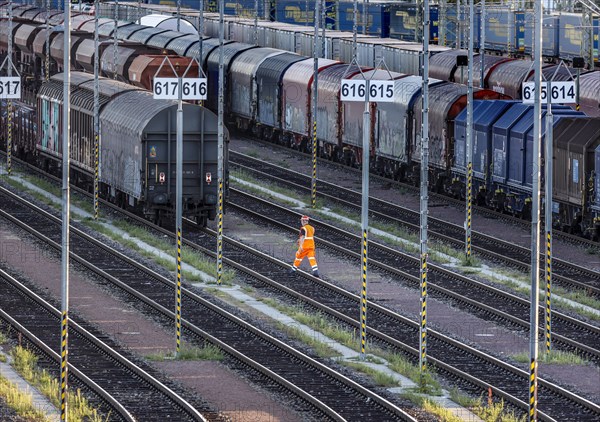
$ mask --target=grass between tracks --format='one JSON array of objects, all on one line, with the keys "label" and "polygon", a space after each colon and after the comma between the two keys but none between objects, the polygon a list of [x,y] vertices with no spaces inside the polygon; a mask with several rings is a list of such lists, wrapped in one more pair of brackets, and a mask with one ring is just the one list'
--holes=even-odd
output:
[{"label": "grass between tracks", "polygon": [[[557,350],[552,350],[548,352],[543,346],[538,349],[538,360],[540,363],[569,365],[582,365],[590,363],[578,355],[573,353]],[[525,352],[519,353],[513,355],[513,358],[520,363],[529,363],[530,361],[529,351]]]},{"label": "grass between tracks", "polygon": [[[111,239],[116,241],[126,247],[134,250],[158,264],[173,272],[177,269],[176,264],[175,245],[166,237],[161,238],[157,237],[144,228],[130,224],[126,222],[117,220],[112,221],[111,225],[123,231],[134,239],[126,239],[105,225],[97,222],[90,218],[84,219],[84,224],[96,231],[103,234]],[[214,260],[210,260],[182,245],[182,262],[191,266],[199,271],[210,275],[216,278],[217,274],[216,266]],[[202,277],[198,274],[183,269],[182,274],[185,280],[192,282],[201,281]],[[235,277],[235,271],[231,270],[225,270],[222,275],[222,283],[230,284]],[[153,252],[146,249],[140,245],[139,240],[161,251],[162,256],[158,256]]]},{"label": "grass between tracks", "polygon": [[[130,248],[136,251],[172,272],[176,271],[175,245],[165,238],[158,238],[145,229],[119,220],[110,221],[110,225],[120,229],[135,239],[125,239],[105,225],[90,218],[84,218],[82,221],[86,226],[103,234],[126,247]],[[199,255],[183,246],[182,251],[182,262],[216,278],[216,268],[214,262]],[[25,184],[15,179],[5,178],[9,185],[27,192],[41,202],[51,207],[57,208],[60,204],[36,191],[28,188]],[[20,176],[25,180],[39,187],[45,191],[59,198],[61,194],[60,189],[49,182],[33,176]],[[171,258],[160,257],[140,246],[136,239],[140,240],[158,249]],[[93,205],[88,201],[76,201],[73,197],[73,204],[93,214]],[[193,282],[202,280],[200,276],[184,269],[182,273],[186,280]],[[235,278],[235,271],[225,270],[222,275],[222,282],[228,284]]]},{"label": "grass between tracks", "polygon": [[[302,331],[299,327],[290,327],[278,321],[277,327],[291,336],[313,348],[319,357],[329,358],[333,357],[338,363],[352,368],[368,376],[379,386],[388,388],[400,385],[400,381],[388,373],[378,370],[366,363],[381,364],[386,364],[390,370],[407,377],[417,383],[417,388],[406,389],[401,395],[421,407],[426,411],[438,416],[442,421],[453,422],[460,422],[462,419],[453,414],[449,409],[442,406],[431,400],[431,396],[441,396],[441,386],[435,378],[435,374],[430,370],[422,374],[419,368],[403,356],[394,353],[390,353],[371,346],[364,362],[339,359],[340,354],[333,349],[327,344]],[[358,352],[360,348],[356,332],[349,332],[322,315],[312,313],[308,313],[297,307],[287,306],[273,299],[260,299],[265,303],[291,317],[297,321]],[[482,399],[477,399],[462,395],[456,390],[450,394],[453,401],[470,410],[487,422],[520,422],[524,420],[505,408],[503,403],[492,403],[484,404]]]},{"label": "grass between tracks", "polygon": [[202,347],[199,347],[183,344],[178,355],[172,352],[165,353],[151,354],[146,356],[147,359],[154,361],[179,360],[188,361],[222,361],[225,357],[221,349],[211,344],[206,344]]},{"label": "grass between tracks", "polygon": [[[11,350],[12,366],[28,383],[36,388],[51,401],[56,408],[60,409],[60,394],[59,381],[55,379],[45,370],[40,370],[37,366],[37,358],[34,353],[23,347],[17,346]],[[11,407],[19,414],[24,417],[32,417],[36,421],[44,421],[48,420],[42,410],[35,407],[30,394],[19,392],[16,386],[0,378],[0,394],[4,396]],[[97,410],[92,408],[86,398],[82,396],[80,390],[68,390],[67,399],[67,416],[70,421],[102,422],[110,420],[110,414],[105,419],[98,414]]]}]

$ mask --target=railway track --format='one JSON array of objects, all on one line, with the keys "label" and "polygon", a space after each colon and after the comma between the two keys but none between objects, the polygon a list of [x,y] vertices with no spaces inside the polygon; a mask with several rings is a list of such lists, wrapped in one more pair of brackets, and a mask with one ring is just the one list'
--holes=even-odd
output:
[{"label": "railway track", "polygon": [[[506,325],[511,329],[528,332],[530,327],[530,306],[527,300],[430,263],[428,267],[428,288],[430,293],[450,300],[454,303],[472,313],[479,314],[482,318]],[[553,310],[552,328],[553,332],[553,344],[563,350],[579,354],[600,365],[600,328]],[[293,235],[297,233],[297,228],[291,226],[301,217],[298,213],[235,189],[230,189],[230,201],[229,206],[265,225],[282,229]],[[420,287],[420,259],[398,251],[373,241],[369,241],[369,267],[393,275],[394,279],[416,288]],[[317,246],[326,248],[356,260],[356,267],[360,266],[361,254],[361,238],[346,231],[314,219],[310,222],[318,230]],[[544,307],[540,305],[539,312],[541,333],[543,333]]]},{"label": "railway track", "polygon": [[[276,281],[288,278],[289,266],[232,239],[224,238],[224,263],[253,279],[253,285],[275,291],[288,296],[304,307],[309,307],[341,322],[351,330],[359,330],[359,325],[356,316],[360,298],[324,281],[303,275],[294,278],[293,288],[286,287]],[[457,382],[464,388],[477,395],[491,387],[495,397],[500,397],[523,412],[527,409],[529,373],[454,340],[434,330],[429,330],[429,342],[428,347],[429,361],[441,375]],[[392,351],[405,354],[416,362],[418,358],[418,324],[374,303],[369,304],[370,341],[388,348]],[[600,406],[540,378],[538,394],[540,421],[595,421],[600,415]],[[162,312],[174,319],[174,314],[167,310],[172,304],[172,282],[156,276],[144,275],[141,285],[135,281],[139,276],[128,276],[126,271],[116,266],[113,256],[111,267],[130,287],[122,286],[134,295],[143,296],[139,291],[150,290],[146,293],[162,304]],[[218,315],[213,315],[213,305],[200,303],[201,299],[192,293],[184,290],[184,300],[187,304],[183,309],[184,326],[186,333],[194,333],[206,337],[206,320],[219,321]],[[208,256],[215,257],[216,243],[216,233],[206,230],[201,233],[188,233],[184,244]],[[321,394],[331,400],[333,405],[349,409],[355,414],[356,399],[346,403],[347,386],[333,395],[330,385]],[[269,368],[276,360],[265,345],[251,347],[250,353]],[[248,335],[238,326],[218,331],[219,338],[227,333],[236,342]],[[322,391],[324,380],[311,373],[308,377],[311,391]],[[208,339],[228,353],[233,353],[227,344],[221,343],[215,336]],[[51,224],[38,218],[33,223],[46,231]],[[291,369],[297,377],[298,368],[305,365],[295,361]],[[154,227],[164,235],[173,236],[172,232]],[[100,254],[97,250],[92,256],[82,258],[93,260]],[[150,225],[141,219],[139,224]],[[243,360],[243,355],[235,356]]]},{"label": "railway track", "polygon": [[[289,266],[260,253],[249,247],[225,238],[225,254],[224,263],[253,279],[253,285],[278,292],[344,323],[352,330],[360,329],[355,315],[359,305],[359,298],[328,283],[305,276],[296,277],[292,290],[275,281],[286,278]],[[429,360],[439,373],[457,382],[467,389],[472,388],[476,396],[491,387],[495,397],[502,397],[508,403],[524,411],[527,409],[528,373],[461,344],[430,329]],[[418,359],[418,324],[371,302],[369,318],[371,327],[369,333],[371,341],[388,345],[394,350],[406,354],[414,360]],[[539,382],[540,420],[575,420],[579,421],[596,420],[600,414],[599,406],[540,378]],[[215,236],[186,236],[186,245],[215,258],[216,241]],[[154,227],[164,235],[172,236],[171,232]]]},{"label": "railway track", "polygon": [[[273,280],[289,280],[289,266],[249,246],[224,237],[224,263],[235,268],[239,272],[253,274],[253,287],[277,292],[288,297],[300,306],[309,307],[316,312],[320,312],[342,323],[351,331],[360,331],[360,325],[357,316],[361,298],[327,282],[304,274],[294,276],[293,283],[282,284]],[[428,358],[438,374],[459,383],[461,387],[477,395],[491,387],[495,397],[501,397],[508,403],[523,411],[527,411],[529,376],[528,372],[524,371],[433,330],[429,329]],[[418,362],[419,351],[418,347],[419,329],[418,323],[395,313],[375,303],[369,302],[369,325],[368,334],[371,342],[392,351],[404,354],[414,362]],[[600,406],[545,380],[540,378],[538,392],[540,420],[555,421],[595,421],[600,415]],[[210,230],[204,230],[212,236],[195,237],[192,232],[188,234],[186,244],[214,257],[216,246],[216,233]]]},{"label": "railway track", "polygon": [[[217,346],[233,359],[249,369],[266,386],[278,385],[318,415],[321,420],[343,421],[353,419],[358,415],[365,415],[372,420],[383,420],[414,421],[415,419],[394,404],[377,394],[265,333],[188,290],[184,288],[182,312],[184,335],[196,338],[199,342],[209,342]],[[98,273],[124,291],[137,303],[142,303],[164,317],[174,320],[175,316],[169,309],[174,307],[173,298],[174,282],[154,273],[133,260],[104,245],[72,226],[70,242],[73,260]],[[0,189],[0,207],[3,217],[29,231],[56,249],[60,249],[60,219],[56,218],[3,189]]]},{"label": "railway track", "polygon": [[[236,168],[261,180],[278,183],[295,192],[310,194],[310,177],[230,150],[231,172]],[[530,269],[530,250],[475,231],[472,231],[472,248],[473,252],[494,262],[528,273]],[[600,299],[600,274],[553,257],[553,283],[568,289],[575,289],[585,292],[589,296]],[[419,213],[397,205],[374,198],[369,199],[369,212],[372,218],[387,223],[394,224],[416,233],[420,230]],[[319,180],[317,186],[319,196],[360,214],[361,193]],[[428,221],[428,231],[429,237],[460,249],[464,249],[464,228],[429,216]],[[540,254],[540,259],[545,260],[544,256]],[[540,278],[544,275],[541,269]]]},{"label": "railway track", "polygon": [[[182,397],[115,349],[115,345],[111,345],[101,340],[74,320],[69,321],[69,359],[70,385],[84,389],[95,398],[94,403],[101,413],[110,416],[111,420],[130,421],[175,419],[181,421],[208,421],[205,417]],[[46,369],[56,373],[60,365],[60,327],[61,315],[60,311],[10,275],[0,269],[0,319],[25,338],[28,344],[37,349],[51,361],[53,365],[46,365]]]}]

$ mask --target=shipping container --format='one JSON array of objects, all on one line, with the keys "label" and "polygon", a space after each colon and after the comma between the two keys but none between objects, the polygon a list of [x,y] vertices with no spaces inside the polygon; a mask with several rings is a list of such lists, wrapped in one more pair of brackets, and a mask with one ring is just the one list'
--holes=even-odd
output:
[{"label": "shipping container", "polygon": [[[376,0],[371,0],[367,2],[359,2],[357,10],[357,33],[376,36],[376,37],[387,38],[390,34],[390,9],[395,2]],[[352,32],[354,27],[354,1],[339,1],[335,29],[339,30]]]},{"label": "shipping container", "polygon": [[500,6],[498,7],[487,7],[485,13],[485,49],[510,54],[517,52],[524,53],[525,27],[525,12],[521,11],[511,11],[508,7]]},{"label": "shipping container", "polygon": [[[356,45],[356,63],[361,66],[378,67],[382,67],[383,53],[383,46],[391,46],[406,45],[407,43],[400,40],[388,38],[379,38],[368,36],[357,36]],[[340,47],[340,60],[349,63],[353,61],[354,41],[352,38],[345,38],[340,40],[339,49]]]},{"label": "shipping container", "polygon": [[[545,57],[554,58],[558,57],[559,43],[559,19],[558,15],[552,15],[546,14],[543,17],[542,32],[542,55]],[[529,56],[533,55],[534,41],[533,37],[534,23],[534,17],[533,13],[528,12],[525,16],[524,47],[524,53]]]},{"label": "shipping container", "polygon": [[[407,44],[384,45],[382,48],[383,57],[388,68],[393,71],[401,73],[416,75],[420,75],[421,69],[421,60],[422,44],[416,43],[405,43]],[[440,52],[444,52],[449,50],[448,47],[429,45],[430,57]]]},{"label": "shipping container", "polygon": [[[412,42],[418,41],[415,34],[416,29],[423,24],[417,21],[417,13],[416,4],[412,3],[401,3],[395,2],[390,5],[389,20],[389,37]],[[430,5],[430,31],[429,35],[431,43],[443,44],[439,38],[439,7],[436,5]],[[455,24],[449,7],[446,12],[453,24],[450,28],[450,32],[454,33]],[[446,46],[456,38],[452,37],[452,40],[446,40]]]},{"label": "shipping container", "polygon": [[[275,7],[274,16],[276,21],[300,25],[306,25],[314,28],[314,22],[315,4],[314,0],[277,0]],[[339,29],[336,25],[337,6],[335,1],[325,0],[325,28],[330,30]]]}]

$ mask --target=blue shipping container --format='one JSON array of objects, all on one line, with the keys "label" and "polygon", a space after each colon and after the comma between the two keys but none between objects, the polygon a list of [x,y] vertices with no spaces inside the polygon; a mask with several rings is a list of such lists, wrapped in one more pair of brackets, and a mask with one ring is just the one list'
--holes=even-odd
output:
[{"label": "blue shipping container", "polygon": [[485,46],[486,50],[492,50],[505,53],[510,52],[524,52],[525,20],[525,12],[513,12],[505,7],[494,7],[486,9],[485,18]]},{"label": "blue shipping container", "polygon": [[[357,33],[363,33],[363,28],[366,24],[366,34],[385,38],[389,37],[390,21],[390,2],[374,2],[372,1],[367,3],[359,2],[357,12]],[[354,25],[354,1],[339,1],[338,6],[338,11],[339,19],[337,27],[338,30],[352,32]]]},{"label": "blue shipping container", "polygon": [[[227,0],[225,3],[224,13],[227,15],[234,15],[246,18],[254,18],[255,14],[255,0],[239,0],[235,1]],[[214,0],[205,0],[204,5],[205,11],[212,12],[219,12],[218,2]],[[181,7],[184,7],[196,10],[200,9],[198,0],[181,0]],[[177,6],[177,0],[148,0],[144,3],[165,5],[175,7]],[[268,13],[265,15],[264,1],[258,1],[258,16],[262,18],[268,18]]]},{"label": "blue shipping container", "polygon": [[[422,23],[417,22],[416,11],[416,5],[408,3],[395,3],[389,7],[389,30],[388,37],[399,39],[406,41],[414,41],[416,27]],[[439,9],[437,5],[430,6],[430,42],[441,44],[439,37]],[[454,22],[446,22],[451,24],[454,25]],[[451,12],[448,9],[447,13]]]},{"label": "blue shipping container", "polygon": [[[558,16],[547,15],[543,17],[542,38],[542,55],[546,57],[558,57],[558,40],[559,34],[558,27],[559,23]],[[532,13],[527,13],[525,18],[524,39],[524,54],[531,55],[533,51],[533,44],[534,16]]]},{"label": "blue shipping container", "polygon": [[[275,7],[275,11],[271,13],[273,14],[275,21],[300,25],[314,26],[315,3],[314,0],[309,1],[303,0],[277,0]],[[338,29],[336,26],[336,15],[337,13],[335,1],[325,1],[326,12],[325,13],[326,29]]]}]

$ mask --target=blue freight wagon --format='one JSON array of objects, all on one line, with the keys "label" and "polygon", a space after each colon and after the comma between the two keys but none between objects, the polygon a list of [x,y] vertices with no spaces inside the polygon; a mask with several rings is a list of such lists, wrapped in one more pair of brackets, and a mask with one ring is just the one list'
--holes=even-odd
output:
[{"label": "blue freight wagon", "polygon": [[[225,3],[224,13],[227,15],[233,15],[248,18],[254,18],[256,9],[254,0],[236,0],[238,1],[227,0]],[[269,11],[267,8],[269,3],[263,0],[258,0],[258,17],[268,19],[269,17]],[[204,0],[204,10],[210,12],[219,12],[218,2],[214,0]],[[164,5],[173,7],[177,6],[177,0],[145,0],[143,3]],[[183,7],[198,10],[199,6],[199,0],[181,0],[181,7]]]},{"label": "blue freight wagon", "polygon": [[[487,177],[491,174],[492,150],[492,131],[494,123],[516,103],[513,101],[507,101],[500,100],[496,101],[474,101],[473,112],[473,154],[472,158],[473,168],[473,177],[481,182],[491,182],[491,177]],[[455,118],[455,163],[453,171],[461,175],[466,174],[466,138],[467,110],[466,108]],[[479,183],[475,182],[475,188],[477,189]]]},{"label": "blue freight wagon", "polygon": [[[559,18],[559,48],[558,55],[561,59],[570,60],[574,57],[580,56],[587,57],[584,42],[584,34],[586,24],[583,20],[582,14],[568,13],[562,13]],[[600,19],[597,15],[592,18],[592,45],[594,62],[598,63],[599,58],[598,56],[599,42],[598,40]]]},{"label": "blue freight wagon", "polygon": [[[299,25],[314,26],[315,3],[314,0],[309,1],[303,0],[278,0],[275,4],[275,10],[271,13],[275,21]],[[325,15],[326,29],[334,30],[337,29],[336,20],[337,9],[336,8],[336,2],[327,0],[325,3]]]},{"label": "blue freight wagon", "polygon": [[[357,33],[363,33],[363,27],[366,34],[386,38],[390,36],[390,10],[391,6],[394,2],[375,0],[365,3],[359,1],[357,11]],[[338,1],[338,16],[336,29],[343,31],[347,31],[352,32],[354,25],[354,1]]]},{"label": "blue freight wagon", "polygon": [[[389,37],[400,39],[406,41],[414,41],[416,28],[421,25],[421,22],[417,22],[417,8],[416,4],[406,3],[395,3],[389,7]],[[430,43],[441,43],[439,39],[439,9],[437,5],[430,6]],[[451,24],[454,28],[454,21],[447,20],[447,24]],[[448,8],[447,15],[451,16],[453,14]],[[451,42],[456,38],[452,37]]]},{"label": "blue freight wagon", "polygon": [[517,52],[521,53],[524,51],[525,25],[525,11],[519,11],[514,12],[505,7],[492,7],[486,8],[485,17],[485,49],[510,54]]},{"label": "blue freight wagon", "polygon": [[[559,44],[559,17],[556,15],[544,15],[542,27],[542,55],[545,57],[554,58],[558,56]],[[524,53],[527,55],[532,55],[534,42],[533,38],[534,22],[534,15],[531,13],[527,13],[525,17],[525,24]]]}]

